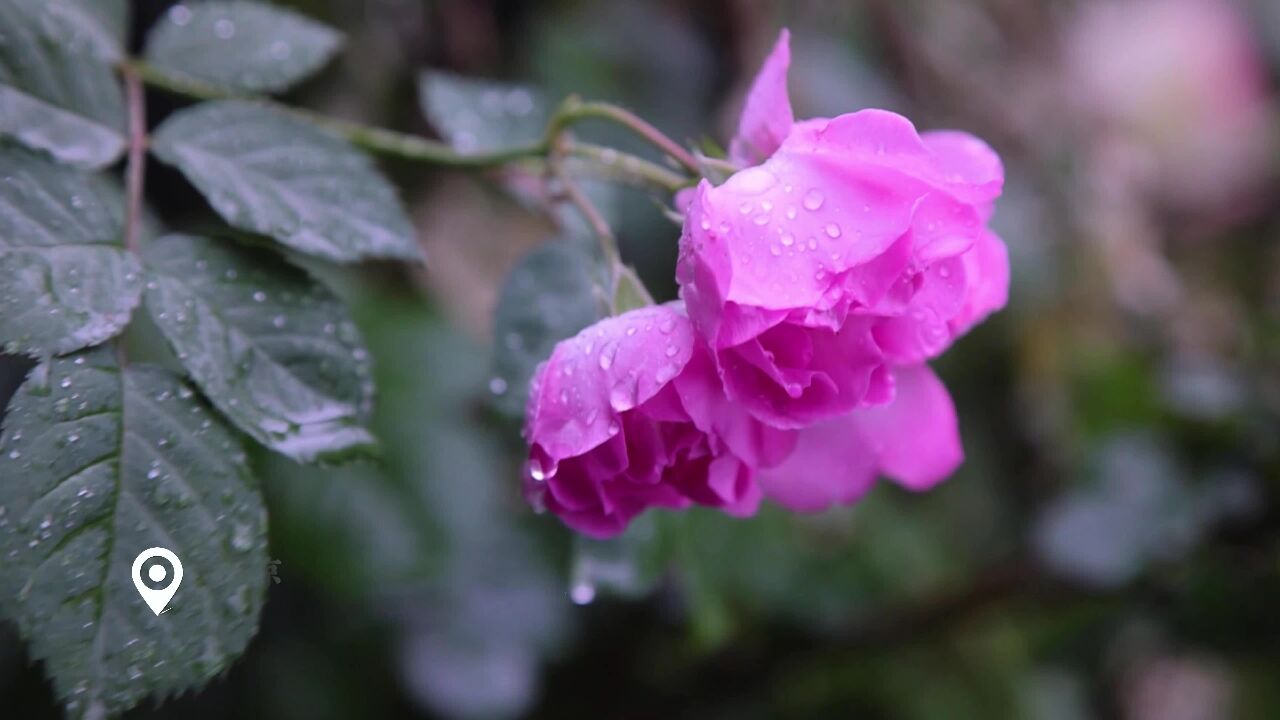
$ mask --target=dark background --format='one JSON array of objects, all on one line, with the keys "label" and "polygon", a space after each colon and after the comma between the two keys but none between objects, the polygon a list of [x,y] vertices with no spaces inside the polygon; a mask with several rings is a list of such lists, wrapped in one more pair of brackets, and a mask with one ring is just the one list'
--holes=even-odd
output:
[{"label": "dark background", "polygon": [[[532,515],[518,495],[519,422],[494,410],[488,388],[491,314],[506,269],[552,230],[485,179],[393,161],[383,165],[403,189],[431,261],[420,276],[378,265],[330,275],[351,303],[377,361],[383,465],[316,470],[258,457],[269,507],[275,575],[257,639],[225,676],[197,694],[133,710],[127,718],[605,717],[1124,718],[1140,719],[1280,718],[1280,216],[1277,71],[1280,66],[1280,11],[1274,2],[1128,2],[1112,15],[1083,0],[662,1],[300,0],[287,4],[348,33],[342,58],[286,99],[315,109],[400,130],[431,133],[415,99],[416,74],[426,66],[624,103],[677,139],[729,138],[744,90],[782,25],[793,29],[792,94],[798,117],[826,116],[874,105],[904,112],[922,128],[960,127],[987,139],[1005,158],[1008,183],[993,224],[1009,244],[1013,273],[1010,307],[962,340],[937,365],[958,405],[968,460],[952,480],[920,497],[884,484],[856,507],[799,517],[769,507],[747,522],[701,512],[648,518],[619,546],[579,548],[553,518]],[[677,231],[646,194],[628,192],[618,208],[623,251],[659,299],[671,298]],[[0,717],[59,717],[51,687],[8,625],[0,625]],[[168,226],[195,229],[213,216],[176,172],[150,164],[148,201]],[[170,2],[137,2],[134,46]],[[9,397],[28,365],[0,357],[0,397]],[[149,94],[152,125],[184,103],[169,95]],[[643,152],[606,131],[592,137]]]}]

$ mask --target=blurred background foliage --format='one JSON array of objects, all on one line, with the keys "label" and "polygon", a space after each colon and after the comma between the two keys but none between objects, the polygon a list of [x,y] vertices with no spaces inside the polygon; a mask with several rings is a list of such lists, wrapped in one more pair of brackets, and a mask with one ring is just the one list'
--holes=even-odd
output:
[{"label": "blurred background foliage", "polygon": [[[798,117],[832,115],[871,105],[904,112],[922,128],[961,127],[988,139],[1007,161],[1008,186],[993,222],[1010,246],[1014,279],[1009,308],[965,338],[937,365],[957,401],[968,460],[952,480],[920,497],[883,484],[858,506],[804,517],[768,507],[748,522],[705,512],[648,515],[613,543],[576,540],[552,518],[534,515],[521,500],[518,374],[554,340],[531,332],[570,332],[599,313],[555,220],[532,210],[512,179],[386,164],[411,205],[430,266],[416,276],[392,267],[310,267],[347,298],[375,356],[382,462],[316,470],[264,455],[258,459],[271,514],[272,583],[259,636],[227,675],[196,695],[131,711],[127,718],[605,717],[1130,718],[1135,720],[1280,717],[1280,122],[1280,6],[1273,1],[803,0],[781,4],[755,0],[291,0],[285,3],[347,33],[342,58],[289,99],[327,113],[419,133],[447,132],[451,107],[419,106],[423,69],[527,85],[532,111],[569,93],[623,103],[679,139],[726,139],[748,82],[782,25],[794,31],[791,87]],[[651,195],[623,188],[608,203],[624,252],[659,301],[673,298],[677,230]],[[8,626],[0,627],[0,717],[57,717],[51,690]],[[149,185],[160,223],[197,229],[210,212],[173,171],[152,163]],[[474,143],[499,143],[524,131],[464,115]],[[0,357],[0,398],[10,394],[29,366]],[[135,27],[146,27],[172,3],[136,2]],[[589,128],[582,134],[643,154],[628,138]],[[180,105],[162,93],[151,101],[157,119]],[[505,292],[507,273],[537,247]],[[495,338],[494,312],[508,305]]]}]

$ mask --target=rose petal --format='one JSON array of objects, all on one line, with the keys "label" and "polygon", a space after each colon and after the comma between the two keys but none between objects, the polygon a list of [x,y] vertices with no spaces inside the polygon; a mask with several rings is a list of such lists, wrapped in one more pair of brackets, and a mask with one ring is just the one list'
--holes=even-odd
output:
[{"label": "rose petal", "polygon": [[929,131],[921,134],[922,141],[934,155],[939,164],[939,168],[949,179],[984,189],[991,194],[989,200],[999,195],[1003,185],[1004,174],[1003,165],[999,157],[989,145],[972,135],[957,131]]},{"label": "rose petal", "polygon": [[735,517],[749,517],[757,511],[762,494],[750,467],[731,455],[702,457],[698,462],[687,462],[676,468],[671,481],[685,496],[702,505],[717,508]]},{"label": "rose petal", "polygon": [[904,487],[913,490],[926,490],[949,476],[964,459],[954,406],[944,384],[926,364],[895,368],[896,395],[887,405],[858,410],[852,415],[868,444],[878,451],[881,471]]},{"label": "rose petal", "polygon": [[937,356],[950,346],[954,336],[948,321],[960,312],[966,299],[966,267],[961,258],[950,258],[932,265],[910,280],[918,287],[902,314],[882,320],[875,327],[874,336],[885,357],[895,364],[903,365],[920,363]]},{"label": "rose petal", "polygon": [[850,414],[807,428],[800,432],[795,450],[788,459],[776,468],[760,471],[757,479],[767,497],[790,509],[798,511],[819,511],[836,504],[849,504],[859,499],[874,485],[877,471],[877,458],[873,449],[863,438],[861,425]]},{"label": "rose petal", "polygon": [[965,267],[966,281],[969,287],[964,306],[951,321],[952,333],[957,336],[962,335],[992,313],[1003,308],[1007,304],[1010,275],[1008,252],[1004,243],[992,232],[984,231],[979,237],[973,248],[962,257]]},{"label": "rose petal", "polygon": [[790,62],[789,31],[783,28],[771,52],[754,80],[747,97],[739,123],[738,133],[730,143],[730,159],[740,165],[755,165],[765,160],[777,150],[791,129],[794,119],[787,89],[787,75]]},{"label": "rose petal", "polygon": [[681,371],[691,356],[695,338],[690,321],[673,306],[657,306],[638,309],[601,321],[556,346],[550,359],[539,369],[534,382],[526,420],[526,435],[531,443],[541,447],[551,461],[580,455],[601,444],[619,431],[620,414],[652,398]]},{"label": "rose petal", "polygon": [[743,335],[733,327],[710,327],[708,322],[728,302],[768,310],[789,310],[817,306],[842,273],[880,256],[910,229],[915,203],[926,190],[920,183],[904,182],[898,175],[871,164],[841,165],[800,152],[788,152],[784,149],[760,166],[737,172],[718,188],[702,183],[683,228],[679,277],[691,316],[706,338]]},{"label": "rose petal", "polygon": [[[777,428],[796,429],[848,412],[866,400],[877,370],[883,364],[882,355],[869,330],[871,321],[866,318],[849,318],[839,332],[818,328],[803,330],[794,326],[780,326],[747,343],[721,351],[717,355],[726,394],[758,419]],[[804,332],[806,362],[799,367],[787,367],[784,363],[790,359],[771,349],[790,341],[789,336],[796,332]],[[773,345],[773,334],[784,331],[786,336]]]},{"label": "rose petal", "polygon": [[822,125],[817,123],[800,126],[788,137],[779,153],[814,153],[844,165],[868,163],[943,191],[965,203],[985,206],[999,196],[1003,187],[1003,168],[996,154],[982,141],[965,133],[950,131],[927,133],[923,139],[910,121],[898,114],[883,110],[869,109],[839,116]]},{"label": "rose petal", "polygon": [[684,371],[673,384],[689,416],[697,427],[722,442],[727,450],[752,467],[768,467],[778,464],[791,452],[795,442],[794,432],[774,428],[759,422],[726,395],[709,351],[703,346],[698,346]]}]

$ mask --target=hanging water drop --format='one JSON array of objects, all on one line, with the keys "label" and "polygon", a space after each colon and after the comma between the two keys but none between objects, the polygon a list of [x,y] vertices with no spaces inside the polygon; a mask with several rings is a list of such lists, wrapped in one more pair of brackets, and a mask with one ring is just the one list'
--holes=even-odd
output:
[{"label": "hanging water drop", "polygon": [[595,587],[584,580],[574,584],[570,591],[571,600],[578,605],[586,605],[592,602],[596,595]]}]

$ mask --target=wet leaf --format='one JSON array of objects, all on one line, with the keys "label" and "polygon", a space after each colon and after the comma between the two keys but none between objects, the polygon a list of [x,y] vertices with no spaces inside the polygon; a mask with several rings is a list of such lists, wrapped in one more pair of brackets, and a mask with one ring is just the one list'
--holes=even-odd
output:
[{"label": "wet leaf", "polygon": [[419,75],[418,94],[421,108],[430,123],[453,148],[464,153],[485,153],[536,143],[541,140],[551,111],[550,103],[543,95],[525,86],[469,78],[439,71],[425,71]]},{"label": "wet leaf", "polygon": [[634,269],[628,266],[618,266],[612,303],[614,314],[619,315],[631,310],[646,307],[654,304],[654,300],[636,273]]},{"label": "wet leaf", "polygon": [[6,180],[0,183],[0,342],[7,351],[44,355],[69,352],[105,341],[119,333],[127,323],[143,289],[136,259],[121,247],[123,197],[105,179],[62,166],[33,153],[13,147],[0,147],[0,164]]},{"label": "wet leaf", "polygon": [[124,43],[128,16],[125,0],[13,0],[18,8],[28,13],[44,36],[54,43],[74,52],[81,52],[108,62],[119,60],[124,55]]},{"label": "wet leaf", "polygon": [[164,73],[230,90],[250,93],[283,91],[322,68],[342,46],[342,35],[335,30],[294,12],[261,3],[238,1],[228,2],[204,2],[174,5],[149,35],[144,57]]},{"label": "wet leaf", "polygon": [[[54,360],[38,367],[12,400],[0,445],[0,607],[29,640],[32,657],[42,660],[71,717],[99,718],[124,711],[150,695],[163,697],[200,687],[222,672],[243,650],[255,632],[266,585],[266,519],[261,497],[234,436],[180,379],[159,368],[117,367],[113,352],[105,348]],[[132,579],[133,558],[153,546],[170,549],[182,562],[183,580],[164,613],[158,616],[145,604]]]},{"label": "wet leaf", "polygon": [[422,256],[412,226],[393,188],[367,157],[345,142],[307,121],[261,104],[237,101],[204,103],[171,116],[154,134],[152,148],[161,160],[178,168],[203,193],[217,213],[233,227],[267,235],[299,251],[343,263],[372,258],[419,260]]},{"label": "wet leaf", "polygon": [[[124,110],[121,87],[110,67],[89,54],[77,52],[55,35],[51,39],[41,15],[25,3],[0,2],[0,97],[0,136],[12,137],[25,146],[47,152],[62,162],[88,167],[100,167],[112,163],[124,150]],[[60,8],[85,7],[80,3],[60,3]]]},{"label": "wet leaf", "polygon": [[149,245],[143,257],[151,275],[145,295],[146,308],[180,360],[212,402],[240,429],[273,450],[303,462],[369,448],[375,441],[365,426],[374,401],[369,354],[344,305],[322,286],[269,251],[242,249],[228,242],[172,234]]}]

